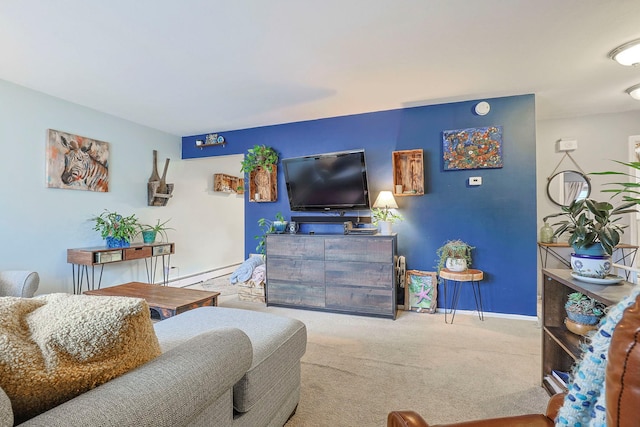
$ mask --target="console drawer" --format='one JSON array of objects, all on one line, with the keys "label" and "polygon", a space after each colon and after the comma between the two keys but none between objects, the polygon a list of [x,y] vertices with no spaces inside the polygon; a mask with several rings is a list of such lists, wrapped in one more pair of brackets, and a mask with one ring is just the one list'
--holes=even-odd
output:
[{"label": "console drawer", "polygon": [[151,251],[151,247],[147,246],[142,246],[138,247],[130,247],[124,249],[124,260],[131,260],[150,257],[152,252]]},{"label": "console drawer", "polygon": [[380,238],[354,237],[352,238],[329,238],[325,239],[325,257],[326,261],[349,261],[370,262],[393,263],[393,242],[392,238]]},{"label": "console drawer", "polygon": [[266,300],[268,304],[278,304],[296,306],[302,306],[318,308],[325,308],[325,289],[324,285],[317,285],[285,283],[270,279],[269,280],[266,286]]},{"label": "console drawer", "polygon": [[314,284],[324,284],[324,262],[317,260],[299,260],[275,257],[270,254],[267,258],[267,268],[268,284],[273,280],[281,282],[305,283]]},{"label": "console drawer", "polygon": [[113,250],[111,251],[96,252],[94,255],[95,258],[94,261],[97,264],[101,264],[113,262],[118,262],[123,260],[123,250]]},{"label": "console drawer", "polygon": [[269,256],[280,256],[297,259],[301,258],[310,259],[324,259],[324,243],[323,239],[309,236],[289,235],[268,235],[266,240],[267,248],[267,252]]}]

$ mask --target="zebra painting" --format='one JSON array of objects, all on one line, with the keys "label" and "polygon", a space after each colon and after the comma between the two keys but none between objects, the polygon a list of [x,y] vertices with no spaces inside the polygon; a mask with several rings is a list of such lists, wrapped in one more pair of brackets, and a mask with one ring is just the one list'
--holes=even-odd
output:
[{"label": "zebra painting", "polygon": [[108,160],[109,150],[108,143],[49,129],[47,160],[47,183],[49,187],[57,188],[76,189],[101,192],[107,192],[109,179],[108,168]]}]

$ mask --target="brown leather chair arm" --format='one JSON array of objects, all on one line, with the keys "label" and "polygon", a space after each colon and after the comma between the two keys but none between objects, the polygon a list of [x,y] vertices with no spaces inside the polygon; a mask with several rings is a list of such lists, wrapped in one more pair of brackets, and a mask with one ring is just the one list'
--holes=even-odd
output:
[{"label": "brown leather chair arm", "polygon": [[564,398],[567,393],[557,393],[549,399],[546,411],[546,415],[550,420],[555,420],[559,410],[562,406],[564,402]]},{"label": "brown leather chair arm", "polygon": [[606,369],[606,401],[607,425],[625,427],[638,425],[638,412],[640,404],[640,296],[638,296],[634,304],[627,308],[613,333],[608,353],[608,361]]},{"label": "brown leather chair arm", "polygon": [[417,413],[414,411],[393,411],[388,414],[387,427],[429,427],[425,420]]},{"label": "brown leather chair arm", "polygon": [[[449,424],[435,425],[431,427],[554,427],[553,420],[544,415],[538,414],[489,419]],[[420,415],[413,411],[395,411],[388,414],[388,420],[387,427],[429,427],[429,425]]]}]

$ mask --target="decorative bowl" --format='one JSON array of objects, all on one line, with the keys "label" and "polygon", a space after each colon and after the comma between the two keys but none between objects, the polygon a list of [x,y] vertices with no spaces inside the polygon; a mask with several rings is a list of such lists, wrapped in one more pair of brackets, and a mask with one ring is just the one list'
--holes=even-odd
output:
[{"label": "decorative bowl", "polygon": [[586,325],[596,325],[600,322],[600,317],[592,314],[584,314],[571,311],[567,309],[566,312],[568,319],[574,322]]},{"label": "decorative bowl", "polygon": [[568,318],[565,318],[565,325],[568,330],[573,333],[579,335],[583,336],[587,335],[591,331],[597,329],[598,325],[588,325],[572,321]]}]

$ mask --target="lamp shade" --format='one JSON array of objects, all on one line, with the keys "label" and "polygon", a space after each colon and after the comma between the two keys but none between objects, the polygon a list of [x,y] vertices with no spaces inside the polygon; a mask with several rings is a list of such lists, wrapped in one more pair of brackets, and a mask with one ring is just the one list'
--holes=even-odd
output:
[{"label": "lamp shade", "polygon": [[637,100],[640,100],[640,84],[637,84],[629,88],[625,91],[627,93],[633,98]]},{"label": "lamp shade", "polygon": [[381,191],[375,201],[373,205],[374,208],[378,208],[397,209],[398,206],[394,197],[391,191]]},{"label": "lamp shade", "polygon": [[608,56],[622,65],[628,66],[640,64],[640,39],[638,39],[624,44],[614,49],[610,52]]}]

